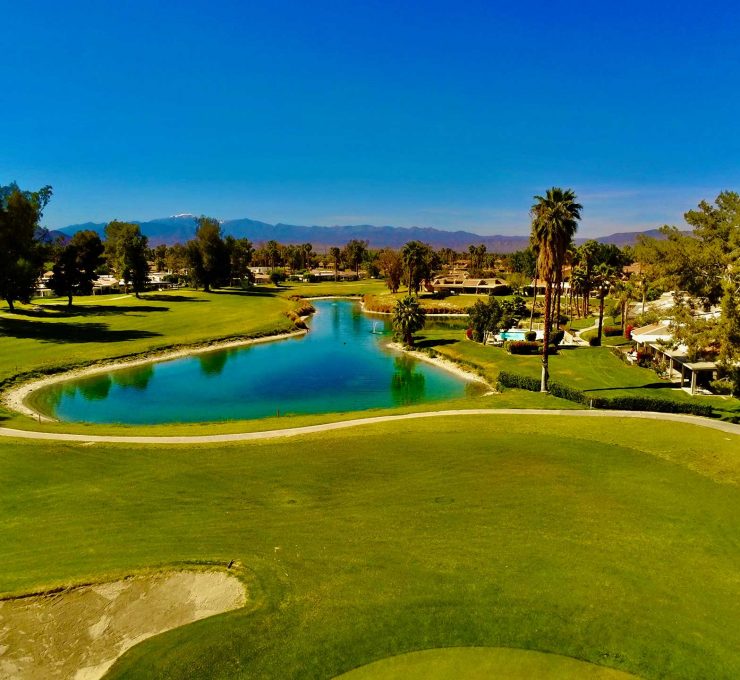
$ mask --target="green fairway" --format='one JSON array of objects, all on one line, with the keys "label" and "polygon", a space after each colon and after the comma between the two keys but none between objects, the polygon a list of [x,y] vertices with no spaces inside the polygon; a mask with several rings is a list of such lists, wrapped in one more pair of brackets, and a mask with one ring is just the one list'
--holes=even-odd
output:
[{"label": "green fairway", "polygon": [[249,607],[168,632],[132,648],[111,671],[111,677],[184,678],[214,677],[329,678],[394,655],[440,647],[508,647],[554,653],[650,678],[735,678],[739,673],[740,537],[737,530],[740,444],[731,435],[675,423],[573,419],[551,417],[470,416],[370,426],[291,439],[222,446],[152,447],[0,441],[0,552],[3,556],[0,592],[21,593],[76,582],[87,582],[185,561],[241,561],[250,594]]},{"label": "green fairway", "polygon": [[541,680],[627,680],[634,676],[615,670],[556,655],[520,650],[496,648],[470,648],[438,649],[399,655],[370,664],[340,676],[340,680],[457,680],[461,678],[468,680],[530,680],[534,678]]},{"label": "green fairway", "polygon": [[117,295],[77,298],[71,309],[61,300],[36,300],[34,305],[19,305],[15,315],[6,310],[0,311],[0,383],[16,375],[74,366],[100,360],[225,338],[252,337],[291,329],[294,324],[284,315],[296,304],[272,290],[257,290],[250,292],[232,290],[207,293],[201,291],[185,290],[145,293],[139,300],[133,295]]}]

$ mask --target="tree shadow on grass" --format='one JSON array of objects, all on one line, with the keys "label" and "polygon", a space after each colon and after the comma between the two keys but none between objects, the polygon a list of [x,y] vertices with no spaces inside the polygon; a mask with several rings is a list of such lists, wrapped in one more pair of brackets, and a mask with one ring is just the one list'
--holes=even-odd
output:
[{"label": "tree shadow on grass", "polygon": [[223,295],[247,297],[275,297],[278,293],[287,291],[287,289],[282,289],[278,288],[274,289],[256,288],[249,290],[227,289],[210,290],[209,294],[216,295]]},{"label": "tree shadow on grass", "polygon": [[156,337],[162,335],[155,332],[129,329],[113,330],[106,323],[69,323],[65,322],[49,323],[42,323],[15,318],[0,318],[0,335],[20,339],[34,339],[41,342],[58,343],[111,343]]},{"label": "tree shadow on grass", "polygon": [[416,349],[434,348],[434,347],[457,344],[460,340],[447,338],[428,339],[421,336],[415,340],[414,345]]},{"label": "tree shadow on grass", "polygon": [[174,302],[194,302],[198,303],[203,302],[208,302],[208,300],[201,298],[179,294],[168,295],[170,294],[144,294],[141,299],[151,301]]},{"label": "tree shadow on grass", "polygon": [[678,389],[678,384],[669,382],[655,382],[657,383],[652,383],[640,385],[633,385],[617,387],[593,388],[582,390],[586,393],[606,391],[632,390],[645,389]]},{"label": "tree shadow on grass", "polygon": [[168,307],[141,305],[136,306],[90,305],[74,306],[70,307],[64,304],[45,305],[30,309],[24,309],[16,311],[15,316],[20,316],[36,318],[60,318],[94,316],[100,316],[170,311]]}]

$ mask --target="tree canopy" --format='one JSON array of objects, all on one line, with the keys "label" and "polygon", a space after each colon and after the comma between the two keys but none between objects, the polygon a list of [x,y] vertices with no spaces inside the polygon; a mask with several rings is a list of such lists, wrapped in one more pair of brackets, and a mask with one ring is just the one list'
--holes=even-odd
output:
[{"label": "tree canopy", "polygon": [[15,301],[29,302],[44,263],[44,246],[36,237],[41,216],[52,195],[51,187],[47,186],[35,192],[23,191],[16,184],[0,187],[0,294],[13,312]]},{"label": "tree canopy", "polygon": [[59,250],[52,270],[53,274],[50,282],[50,286],[58,296],[67,296],[69,306],[72,305],[73,295],[88,295],[92,293],[93,283],[98,277],[97,270],[103,262],[104,245],[96,232],[88,230],[75,233],[70,242]]}]

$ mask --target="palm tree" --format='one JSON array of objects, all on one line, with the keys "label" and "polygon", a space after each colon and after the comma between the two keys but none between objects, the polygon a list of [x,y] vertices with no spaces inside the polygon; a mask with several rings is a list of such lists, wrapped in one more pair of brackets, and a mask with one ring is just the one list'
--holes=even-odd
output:
[{"label": "palm tree", "polygon": [[408,272],[408,280],[409,284],[408,293],[410,296],[412,292],[412,287],[415,287],[414,274],[423,264],[423,259],[426,253],[427,246],[417,241],[409,241],[403,247],[401,253],[403,260]]},{"label": "palm tree", "polygon": [[599,314],[597,338],[597,344],[601,346],[605,298],[617,274],[617,268],[613,265],[606,263],[599,263],[594,270],[594,280],[599,290]]},{"label": "palm tree", "polygon": [[417,299],[411,295],[407,295],[396,303],[393,315],[393,325],[394,329],[405,345],[413,346],[413,333],[423,329],[425,324],[425,312],[421,307]]},{"label": "palm tree", "polygon": [[546,191],[546,196],[534,196],[535,202],[531,209],[532,225],[531,241],[539,247],[537,262],[538,276],[545,282],[544,322],[541,391],[547,393],[549,376],[548,353],[551,325],[550,315],[552,302],[552,292],[553,282],[559,278],[557,273],[561,271],[566,252],[576,231],[582,206],[576,202],[576,197],[573,191],[554,187]]},{"label": "palm tree", "polygon": [[341,252],[340,248],[335,246],[330,248],[329,254],[332,261],[334,265],[334,269],[335,281],[339,280],[338,279],[338,269],[341,256]]}]

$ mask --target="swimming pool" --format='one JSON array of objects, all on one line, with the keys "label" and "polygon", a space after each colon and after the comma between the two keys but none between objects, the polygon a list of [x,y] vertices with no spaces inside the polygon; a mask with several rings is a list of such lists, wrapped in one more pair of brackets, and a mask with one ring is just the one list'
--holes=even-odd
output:
[{"label": "swimming pool", "polygon": [[[513,340],[517,341],[526,339],[526,334],[530,331],[522,329],[510,329],[506,331],[503,331],[496,336],[501,341]],[[543,332],[538,329],[535,333],[535,340],[543,340]]]}]

